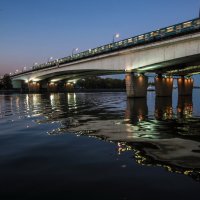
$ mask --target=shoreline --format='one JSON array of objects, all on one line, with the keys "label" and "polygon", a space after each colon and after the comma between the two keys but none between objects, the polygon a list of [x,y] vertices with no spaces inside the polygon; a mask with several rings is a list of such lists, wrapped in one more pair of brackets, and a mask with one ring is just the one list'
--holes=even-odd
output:
[{"label": "shoreline", "polygon": [[[0,90],[0,94],[34,94],[34,93],[38,94],[55,93],[88,93],[105,92],[126,92],[126,89],[82,89],[80,90],[76,89],[73,91],[63,91],[53,92],[55,91],[49,92],[45,91],[35,92],[30,92],[22,91],[19,89],[14,89],[10,90]],[[155,92],[155,89],[147,89],[148,92]],[[200,87],[196,86],[198,87],[193,87],[193,89],[200,89]],[[172,89],[176,89],[178,88],[174,88]]]},{"label": "shoreline", "polygon": [[54,93],[88,93],[103,92],[126,92],[126,89],[86,89],[76,90],[76,89],[73,91],[60,91],[56,92],[52,91],[53,92],[48,91],[50,92],[45,91],[35,92],[30,92],[22,91],[18,89],[14,90],[0,90],[0,94],[15,94],[13,93],[20,94],[32,94],[36,93],[39,94]]}]

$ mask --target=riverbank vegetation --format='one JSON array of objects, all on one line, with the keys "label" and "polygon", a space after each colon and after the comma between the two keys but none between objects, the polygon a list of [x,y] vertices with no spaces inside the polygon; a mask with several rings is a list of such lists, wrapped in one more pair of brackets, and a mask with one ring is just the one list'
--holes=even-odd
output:
[{"label": "riverbank vegetation", "polygon": [[0,89],[4,90],[8,90],[13,89],[12,82],[10,76],[7,74],[6,73],[0,81]]},{"label": "riverbank vegetation", "polygon": [[95,76],[91,76],[83,79],[79,79],[76,83],[75,87],[77,88],[84,89],[125,89],[125,80],[117,79],[107,78],[103,78]]}]

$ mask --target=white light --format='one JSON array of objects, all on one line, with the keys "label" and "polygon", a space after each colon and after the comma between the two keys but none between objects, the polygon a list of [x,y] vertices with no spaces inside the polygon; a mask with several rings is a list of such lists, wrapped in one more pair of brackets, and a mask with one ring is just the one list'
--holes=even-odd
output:
[{"label": "white light", "polygon": [[118,33],[114,36],[117,38],[121,37],[120,36],[120,34]]},{"label": "white light", "polygon": [[79,49],[78,48],[74,48],[72,51],[72,55],[73,57],[75,51],[76,53]]},{"label": "white light", "polygon": [[54,57],[49,57],[47,61],[47,63],[51,61],[53,58]]},{"label": "white light", "polygon": [[113,42],[112,40],[113,44],[115,42],[115,38],[119,38],[121,36],[119,35],[121,34],[117,33],[113,35]]}]

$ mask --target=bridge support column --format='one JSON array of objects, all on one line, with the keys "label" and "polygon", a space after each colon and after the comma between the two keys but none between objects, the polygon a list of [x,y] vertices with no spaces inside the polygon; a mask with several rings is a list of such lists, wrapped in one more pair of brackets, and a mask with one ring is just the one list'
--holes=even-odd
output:
[{"label": "bridge support column", "polygon": [[178,95],[185,95],[187,96],[192,95],[193,87],[193,79],[191,78],[186,78],[182,76],[182,77],[177,80],[178,81],[177,86],[178,84]]},{"label": "bridge support column", "polygon": [[173,78],[169,78],[169,77],[166,78],[161,75],[157,75],[159,76],[155,77],[155,86],[156,96],[164,97],[165,96],[172,96],[173,84]]},{"label": "bridge support column", "polygon": [[21,80],[12,80],[12,85],[14,89],[22,89],[23,85],[23,82],[25,81]]},{"label": "bridge support column", "polygon": [[65,84],[65,88],[66,92],[74,92],[74,84],[69,82],[66,82]]},{"label": "bridge support column", "polygon": [[28,85],[28,91],[31,93],[39,93],[40,91],[41,84],[38,82],[37,82],[32,81],[27,83]]},{"label": "bridge support column", "polygon": [[28,92],[28,83],[26,81],[22,80],[13,80],[12,83],[13,89],[15,89],[21,92]]},{"label": "bridge support column", "polygon": [[149,78],[144,75],[136,75],[133,73],[127,73],[125,79],[126,83],[126,87],[127,97],[131,98],[132,97],[146,97],[147,95],[148,79]]},{"label": "bridge support column", "polygon": [[47,84],[47,92],[54,92],[52,93],[58,92],[58,83],[52,82],[48,83]]}]

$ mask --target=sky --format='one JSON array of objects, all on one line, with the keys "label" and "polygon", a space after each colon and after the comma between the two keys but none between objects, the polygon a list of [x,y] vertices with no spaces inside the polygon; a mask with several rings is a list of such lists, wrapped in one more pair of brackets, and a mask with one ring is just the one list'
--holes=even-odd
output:
[{"label": "sky", "polygon": [[113,35],[120,32],[120,39],[124,39],[129,37],[147,32],[188,20],[198,17],[200,5],[200,0],[169,0],[165,1],[157,0],[142,0],[138,1],[134,0],[0,0],[0,75],[7,73],[13,72],[17,69],[21,70],[25,67],[30,67],[36,62],[40,64],[48,61],[51,56],[55,59],[71,55],[73,49],[78,48],[82,51],[112,42]]}]

